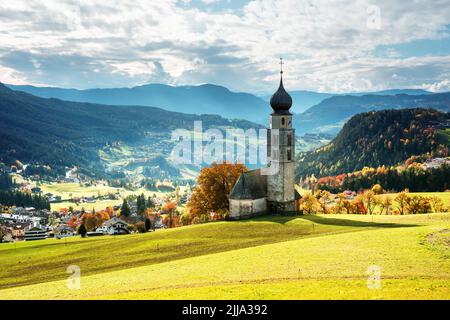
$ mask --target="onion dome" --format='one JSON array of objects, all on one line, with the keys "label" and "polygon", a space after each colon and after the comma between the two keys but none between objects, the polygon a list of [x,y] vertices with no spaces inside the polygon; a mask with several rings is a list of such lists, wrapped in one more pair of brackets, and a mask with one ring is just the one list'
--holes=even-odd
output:
[{"label": "onion dome", "polygon": [[[290,114],[289,109],[291,108],[292,104],[292,99],[290,95],[288,94],[284,88],[283,83],[283,73],[282,68],[280,74],[281,74],[280,83],[278,90],[273,94],[270,100],[270,104],[273,109],[275,114]],[[283,63],[281,59],[280,65],[282,66]]]}]

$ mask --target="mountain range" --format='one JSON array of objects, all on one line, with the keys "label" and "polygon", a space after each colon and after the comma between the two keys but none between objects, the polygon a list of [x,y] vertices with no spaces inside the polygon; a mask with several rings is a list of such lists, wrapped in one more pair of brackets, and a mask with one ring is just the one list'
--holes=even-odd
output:
[{"label": "mountain range", "polygon": [[[138,105],[159,107],[169,111],[197,114],[217,114],[223,117],[233,119],[244,119],[258,123],[268,125],[268,115],[272,112],[269,104],[270,96],[258,97],[249,93],[241,93],[233,92],[224,87],[210,84],[195,86],[171,86],[160,84],[149,84],[130,88],[91,89],[87,90],[66,89],[53,87],[20,86],[8,85],[11,89],[25,92],[44,98],[55,98],[68,101],[83,102],[112,105]],[[397,101],[402,98],[391,98],[399,95],[420,96],[431,95],[428,91],[416,89],[393,89],[389,90],[367,93],[351,93],[346,95],[330,93],[321,93],[309,91],[289,91],[293,99],[293,105],[290,111],[296,114],[293,123],[299,134],[310,133],[327,133],[336,134],[342,126],[352,115],[370,110],[377,110],[389,107],[392,102],[394,107],[406,105]],[[409,99],[407,107],[420,107],[424,105],[416,103],[415,99]],[[363,96],[379,96],[375,99],[360,98]]]},{"label": "mountain range", "polygon": [[450,113],[442,112],[432,109],[418,109],[384,110],[367,112],[353,116],[344,126],[337,136],[329,143],[313,151],[300,154],[297,166],[297,178],[309,176],[313,174],[317,177],[331,176],[360,170],[366,167],[390,166],[399,164],[412,156],[418,156],[422,155],[444,157],[449,155],[450,139]]},{"label": "mountain range", "polygon": [[419,108],[433,108],[445,112],[450,112],[450,92],[443,93],[414,95],[401,94],[391,95],[364,95],[354,96],[350,95],[338,96],[334,96],[326,99],[302,113],[294,115],[293,124],[297,131],[298,136],[307,133],[327,133],[335,135],[339,132],[344,124],[354,115],[365,112],[392,109]]},{"label": "mountain range", "polygon": [[[391,90],[386,90],[371,92],[359,92],[342,94],[336,93],[326,93],[310,91],[300,90],[288,91],[293,100],[292,113],[302,113],[314,106],[319,104],[326,99],[336,96],[350,95],[352,96],[375,95],[393,95],[402,94],[415,95],[432,94],[426,90],[416,89],[389,89]],[[271,97],[270,94],[262,97],[265,101],[269,102]]]},{"label": "mountain range", "polygon": [[51,87],[18,86],[8,85],[9,88],[26,92],[44,98],[55,98],[68,101],[83,102],[111,105],[135,105],[159,107],[164,109],[170,111],[194,114],[217,114],[223,117],[233,119],[245,119],[251,121],[257,121],[263,119],[271,110],[269,105],[263,100],[251,94],[233,92],[224,87],[210,84],[195,86],[172,86],[160,84],[150,84],[131,88],[92,89],[86,90],[67,89]]},{"label": "mountain range", "polygon": [[204,130],[211,128],[259,128],[259,126],[246,120],[231,120],[215,115],[197,115],[174,112],[154,107],[132,106],[114,106],[64,101],[57,99],[40,98],[27,93],[11,90],[0,83],[0,162],[10,164],[18,160],[24,163],[47,165],[60,171],[67,167],[78,166],[80,172],[90,176],[105,176],[105,172],[116,172],[122,170],[137,172],[156,172],[159,178],[174,174],[175,170],[163,168],[173,167],[168,159],[174,145],[170,135],[174,129],[192,130],[194,121],[202,121]]}]

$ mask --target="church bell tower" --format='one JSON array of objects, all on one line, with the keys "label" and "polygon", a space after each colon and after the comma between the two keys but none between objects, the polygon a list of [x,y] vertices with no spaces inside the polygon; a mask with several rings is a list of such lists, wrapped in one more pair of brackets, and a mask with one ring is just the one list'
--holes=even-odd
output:
[{"label": "church bell tower", "polygon": [[292,98],[286,91],[283,86],[283,62],[280,58],[281,71],[280,72],[280,82],[278,90],[272,96],[270,102],[273,112],[270,117],[270,128],[268,131],[268,162],[269,168],[267,176],[267,203],[268,211],[275,214],[288,213],[296,211],[294,182],[295,172],[295,131],[292,127],[292,115],[289,111],[292,105]]}]

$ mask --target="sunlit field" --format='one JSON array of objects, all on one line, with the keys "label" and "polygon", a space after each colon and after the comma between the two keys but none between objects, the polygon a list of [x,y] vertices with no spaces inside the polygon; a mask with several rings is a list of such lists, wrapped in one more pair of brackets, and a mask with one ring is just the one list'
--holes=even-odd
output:
[{"label": "sunlit field", "polygon": [[[148,233],[113,237],[56,239],[0,245],[0,298],[7,299],[209,299],[450,299],[450,231],[450,214],[428,214],[424,215],[390,216],[320,215],[289,217],[263,217],[246,221],[210,223]],[[72,264],[81,268],[81,289],[68,290],[66,268]],[[368,269],[374,266],[380,270],[379,287],[368,287]]]}]

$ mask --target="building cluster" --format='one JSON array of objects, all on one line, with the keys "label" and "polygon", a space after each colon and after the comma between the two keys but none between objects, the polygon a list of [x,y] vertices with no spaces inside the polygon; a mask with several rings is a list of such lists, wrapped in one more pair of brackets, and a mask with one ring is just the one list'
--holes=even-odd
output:
[{"label": "building cluster", "polygon": [[[37,210],[32,207],[8,207],[0,205],[0,227],[3,234],[0,242],[27,241],[54,238],[59,239],[78,235],[78,229],[81,223],[83,214],[88,214],[94,212],[76,210],[69,212],[52,212],[48,210]],[[87,236],[117,235],[128,234],[134,232],[132,226],[139,222],[145,222],[145,218],[137,214],[137,208],[136,203],[131,202],[129,203],[131,214],[126,220],[116,215],[121,206],[114,206],[108,220],[104,221],[101,225],[93,230],[86,233]],[[166,228],[161,218],[160,214],[156,214],[150,218],[151,226],[152,230]]]},{"label": "building cluster", "polygon": [[448,158],[438,158],[428,159],[423,163],[422,164],[422,168],[426,170],[431,169],[435,169],[439,168],[444,165],[450,166],[450,157],[446,157]]}]

